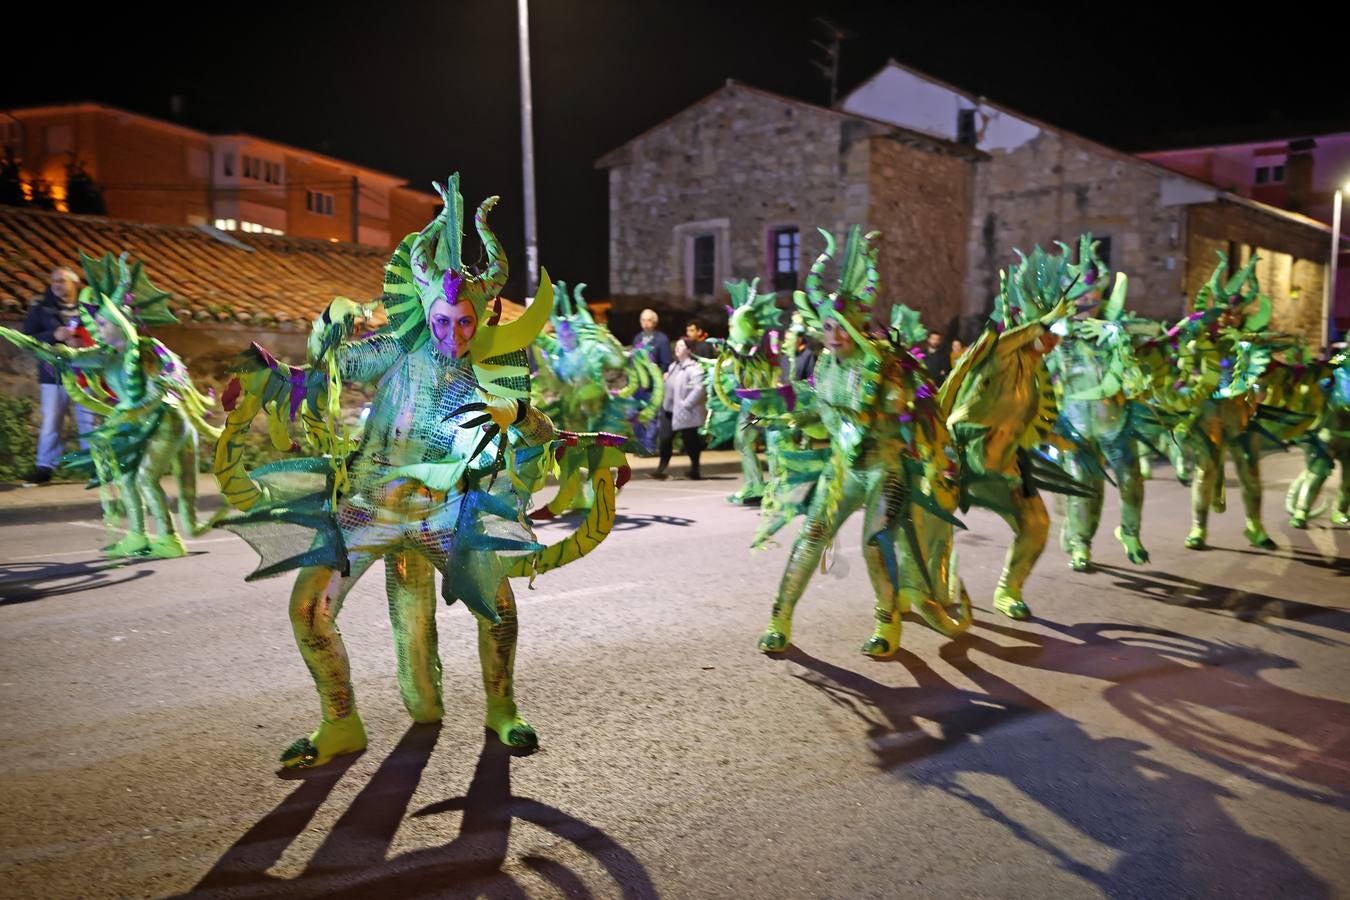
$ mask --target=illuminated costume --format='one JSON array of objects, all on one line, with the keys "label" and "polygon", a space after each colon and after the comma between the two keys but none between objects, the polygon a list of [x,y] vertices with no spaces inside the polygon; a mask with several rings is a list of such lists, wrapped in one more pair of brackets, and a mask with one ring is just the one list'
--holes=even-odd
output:
[{"label": "illuminated costume", "polygon": [[[633,438],[636,447],[651,452],[654,447],[657,414],[661,407],[663,376],[645,353],[627,351],[604,325],[595,321],[582,295],[585,285],[578,284],[570,298],[565,283],[558,281],[557,300],[552,318],[553,334],[539,334],[532,349],[537,372],[532,384],[532,403],[562,427],[577,432],[603,432],[620,434]],[[577,458],[564,459],[559,472],[559,488],[553,499],[530,514],[532,519],[545,521],[572,509],[590,509],[593,497]],[[611,390],[610,380],[621,384]]]},{"label": "illuminated costume", "polygon": [[[1227,268],[1227,258],[1220,252],[1220,264],[1195,297],[1191,314],[1140,348],[1138,358],[1149,370],[1153,406],[1170,426],[1177,441],[1186,445],[1195,458],[1195,470],[1192,480],[1192,527],[1184,543],[1191,549],[1204,549],[1206,544],[1209,511],[1224,511],[1223,475],[1225,455],[1232,455],[1239,479],[1246,518],[1244,534],[1252,546],[1270,550],[1276,546],[1263,527],[1260,514],[1262,487],[1260,478],[1258,442],[1264,432],[1274,442],[1295,438],[1312,420],[1297,414],[1291,423],[1274,407],[1267,407],[1267,416],[1260,416],[1261,380],[1273,362],[1272,353],[1288,347],[1279,337],[1265,331],[1273,310],[1270,299],[1259,293],[1255,275],[1256,257],[1224,283],[1221,275]],[[1262,421],[1270,415],[1283,436],[1268,431]]]},{"label": "illuminated costume", "polygon": [[1023,597],[1023,585],[1044,549],[1050,522],[1040,490],[1083,496],[1090,491],[1064,472],[1043,448],[1076,449],[1078,445],[1057,429],[1060,419],[1054,388],[1044,360],[1059,340],[1050,327],[1074,311],[1073,297],[1081,293],[1065,256],[1052,256],[1039,249],[1001,274],[1000,292],[995,302],[994,323],[958,360],[939,393],[943,407],[952,410],[946,421],[960,460],[961,510],[977,505],[999,513],[1014,533],[993,599],[994,608],[1014,619],[1030,618],[1031,612]]},{"label": "illuminated costume", "polygon": [[1341,471],[1340,487],[1331,517],[1331,524],[1341,526],[1350,524],[1350,479],[1346,476],[1350,468],[1350,352],[1344,350],[1326,366],[1313,369],[1317,376],[1308,393],[1311,398],[1322,397],[1322,407],[1309,433],[1300,441],[1305,454],[1305,468],[1289,487],[1286,504],[1294,528],[1306,528],[1309,520],[1320,513],[1321,508],[1314,505],[1324,484],[1338,463]]},{"label": "illuminated costume", "polygon": [[[1139,335],[1157,331],[1155,323],[1130,316],[1124,309],[1128,280],[1120,272],[1098,316],[1063,318],[1052,329],[1062,339],[1048,357],[1062,418],[1061,430],[1072,434],[1077,446],[1065,453],[1065,469],[1091,492],[1089,496],[1066,496],[1066,513],[1061,532],[1061,544],[1076,572],[1091,568],[1091,544],[1101,518],[1106,480],[1103,461],[1113,477],[1120,496],[1121,520],[1114,533],[1132,563],[1143,564],[1150,560],[1140,535],[1144,489],[1141,461],[1161,437],[1161,425],[1148,408],[1149,384],[1135,357],[1134,347]],[[1096,307],[1109,273],[1096,253],[1097,244],[1088,234],[1081,239],[1078,264],[1067,263],[1071,251],[1061,243],[1065,285],[1076,283],[1069,297],[1088,300]],[[1031,264],[1046,264],[1034,255]]]},{"label": "illuminated costume", "polygon": [[[128,266],[126,254],[97,260],[80,255],[88,285],[80,294],[80,314],[90,333],[96,335],[96,346],[83,348],[46,344],[11,329],[0,327],[0,336],[54,364],[72,400],[105,418],[99,427],[87,435],[90,450],[66,456],[65,463],[80,472],[98,476],[106,525],[115,529],[125,516],[126,535],[103,549],[108,556],[173,558],[186,555],[182,534],[199,535],[210,527],[199,525],[195,508],[198,440],[214,441],[220,430],[204,419],[214,401],[197,391],[182,360],[160,341],[140,332],[142,327],[177,323],[167,304],[171,294],[155,289],[138,262]],[[175,525],[160,479],[171,474],[177,479],[181,532]],[[155,537],[146,533],[146,508],[155,525]],[[109,489],[116,485],[116,500]]]},{"label": "illuminated costume", "polygon": [[[970,626],[969,600],[955,570],[952,509],[956,506],[956,485],[947,454],[947,432],[935,389],[920,364],[909,353],[865,336],[879,282],[874,252],[856,226],[847,240],[838,290],[827,296],[821,289],[822,272],[835,251],[832,237],[822,230],[827,244],[795,298],[801,313],[823,334],[828,348],[816,365],[814,410],[830,437],[818,477],[806,493],[806,519],[789,555],[768,626],[758,642],[762,652],[784,652],[790,643],[793,611],[825,550],[845,520],[856,510],[863,509],[863,554],[874,591],[876,627],[861,650],[872,657],[888,657],[899,650],[903,613],[913,609],[938,631],[952,637]],[[780,471],[782,481],[795,480],[809,460],[790,460]],[[749,398],[762,398],[763,392],[748,392]]]},{"label": "illuminated costume", "polygon": [[743,483],[727,500],[738,504],[761,500],[765,492],[763,471],[756,450],[761,438],[766,444],[766,463],[772,465],[780,429],[765,422],[784,411],[782,394],[775,393],[782,385],[777,328],[780,314],[774,293],[759,293],[757,279],[751,282],[727,282],[726,286],[731,299],[727,340],[719,342],[719,351],[711,375],[713,390],[709,392],[709,415],[705,431],[716,444],[729,438],[740,457]]},{"label": "illuminated costume", "polygon": [[[401,241],[386,269],[383,294],[389,323],[366,340],[344,341],[352,305],[336,302],[315,325],[308,368],[279,362],[255,346],[242,360],[226,400],[230,413],[215,463],[226,499],[245,513],[224,523],[252,543],[264,560],[251,579],[299,568],[289,607],[296,640],[320,695],[322,719],[317,731],[294,742],[281,756],[284,767],[307,767],[364,748],[366,742],[336,617],[350,588],[376,560],[383,559],[404,704],[416,722],[437,721],[443,713],[435,621],[434,574],[440,572],[445,601],[463,600],[477,619],[488,727],[511,746],[534,746],[536,734],[518,713],[512,687],[517,620],[509,576],[532,576],[583,555],[605,536],[614,519],[614,470],[628,474],[615,436],[559,434],[547,416],[531,408],[525,348],[536,338],[552,310],[552,288],[545,272],[535,301],[520,319],[495,327],[487,318],[488,306],[507,280],[507,260],[485,220],[497,197],[483,201],[474,220],[489,262],[476,274],[461,260],[462,207],[457,174],[441,189],[446,208],[431,224]],[[597,501],[582,529],[549,548],[536,543],[524,513],[531,492],[566,451],[587,456]],[[259,412],[265,412],[277,448],[290,445],[289,427],[298,415],[306,442],[320,456],[280,461],[248,473],[242,466],[242,434]],[[342,381],[377,384],[359,447],[342,428],[337,396]]]}]

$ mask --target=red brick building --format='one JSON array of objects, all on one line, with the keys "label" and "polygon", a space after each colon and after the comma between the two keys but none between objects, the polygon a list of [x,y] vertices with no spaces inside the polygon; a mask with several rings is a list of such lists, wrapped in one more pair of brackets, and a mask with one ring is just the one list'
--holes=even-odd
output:
[{"label": "red brick building", "polygon": [[67,166],[77,161],[102,189],[109,217],[160,225],[212,225],[226,231],[295,236],[391,249],[406,234],[421,228],[439,206],[438,196],[410,188],[404,179],[320,154],[245,134],[212,135],[169,122],[94,103],[13,109],[0,114],[0,139],[18,161],[27,187],[43,181],[62,212],[67,208]]}]

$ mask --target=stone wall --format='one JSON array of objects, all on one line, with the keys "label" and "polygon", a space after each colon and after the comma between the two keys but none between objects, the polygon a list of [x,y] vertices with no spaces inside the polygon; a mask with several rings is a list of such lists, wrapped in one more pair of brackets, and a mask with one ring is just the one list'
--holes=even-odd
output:
[{"label": "stone wall", "polygon": [[[853,222],[864,222],[868,214],[868,137],[884,128],[857,118],[731,83],[599,161],[598,165],[609,169],[610,229],[610,284],[619,310],[625,296],[666,309],[708,308],[725,303],[724,279],[768,277],[770,228],[795,225],[801,232],[802,274],[822,245],[814,230],[819,225],[842,235]],[[716,294],[689,305],[686,258],[694,233],[717,234]]]},{"label": "stone wall", "polygon": [[1039,135],[1011,152],[993,151],[989,160],[976,165],[972,227],[969,240],[966,303],[967,329],[978,329],[998,290],[998,271],[1015,261],[1014,247],[1028,252],[1037,244],[1049,250],[1056,239],[1073,245],[1083,231],[1111,239],[1109,262],[1113,270],[1124,271],[1130,276],[1129,308],[1146,315],[1174,319],[1184,308],[1183,278],[1185,273],[1185,206],[1162,206],[1161,183],[1167,172],[1073,136],[1042,129]]},{"label": "stone wall", "polygon": [[1219,263],[1218,250],[1229,257],[1229,274],[1245,263],[1254,252],[1259,257],[1256,272],[1261,291],[1271,298],[1274,311],[1270,328],[1302,336],[1315,347],[1320,346],[1324,283],[1330,238],[1320,229],[1234,202],[1220,201],[1191,207],[1189,217],[1186,289],[1192,298]]},{"label": "stone wall", "polygon": [[[211,326],[169,326],[150,329],[151,334],[162,341],[183,359],[195,380],[204,384],[214,384],[226,381],[226,368],[255,340],[279,358],[297,364],[305,362],[308,331],[285,331],[257,329],[222,324]],[[0,340],[0,393],[37,399],[38,391],[35,360],[32,354],[16,347],[7,341]],[[22,326],[22,319],[0,319],[0,324],[17,329]]]},{"label": "stone wall", "polygon": [[963,158],[891,136],[878,136],[871,139],[870,202],[866,223],[882,232],[878,246],[881,282],[879,318],[889,322],[889,304],[899,301],[919,311],[928,327],[952,334],[964,304],[966,285],[966,241],[970,233],[975,157]]}]

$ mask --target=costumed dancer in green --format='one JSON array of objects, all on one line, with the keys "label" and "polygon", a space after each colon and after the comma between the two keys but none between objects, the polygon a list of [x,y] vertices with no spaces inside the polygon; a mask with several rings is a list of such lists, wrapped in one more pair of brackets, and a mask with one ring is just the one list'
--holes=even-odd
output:
[{"label": "costumed dancer in green", "polygon": [[[203,437],[214,442],[220,431],[205,420],[213,400],[197,391],[182,360],[158,340],[142,333],[141,328],[177,323],[167,304],[172,295],[154,288],[139,262],[128,265],[126,253],[116,259],[109,253],[100,261],[80,254],[88,285],[80,295],[80,315],[97,344],[83,349],[45,344],[12,329],[0,327],[0,335],[56,366],[71,399],[105,418],[99,427],[87,435],[90,449],[67,456],[63,463],[82,474],[98,477],[106,524],[114,531],[125,520],[125,535],[103,549],[107,556],[172,558],[186,555],[182,534],[195,537],[211,527],[199,524],[195,507],[198,442]],[[181,531],[176,527],[160,479],[171,474],[177,479]],[[153,537],[147,533],[147,509],[156,531]]]},{"label": "costumed dancer in green", "polygon": [[[320,695],[320,727],[283,751],[283,767],[310,767],[365,748],[366,739],[337,616],[350,589],[375,562],[383,559],[403,703],[415,722],[437,722],[444,712],[435,620],[435,574],[442,576],[441,595],[449,604],[461,599],[477,619],[478,645],[486,697],[485,725],[507,745],[531,748],[538,739],[517,708],[512,684],[518,620],[509,577],[534,575],[581,556],[601,540],[614,522],[614,471],[628,475],[617,436],[560,434],[546,415],[530,407],[526,348],[537,337],[552,309],[552,288],[545,272],[535,302],[520,319],[495,327],[488,319],[488,306],[507,280],[507,261],[485,218],[498,198],[484,200],[474,220],[489,261],[482,272],[471,271],[462,258],[462,203],[455,174],[441,192],[445,209],[426,228],[403,239],[386,268],[384,298],[389,323],[368,339],[344,341],[353,305],[336,302],[315,325],[308,367],[288,366],[256,346],[243,357],[225,401],[230,413],[215,460],[226,499],[245,513],[223,524],[251,542],[264,559],[250,579],[299,568],[289,607],[295,638]],[[582,529],[550,548],[537,544],[525,515],[526,503],[558,456],[580,451],[587,456],[598,500]],[[298,414],[314,458],[286,460],[249,472],[242,465],[242,436],[257,413],[266,412],[275,446],[286,447],[289,426]],[[343,381],[378,385],[360,443],[355,448],[343,429],[337,394]]]},{"label": "costumed dancer in green", "polygon": [[[577,432],[603,432],[621,434],[632,439],[631,449],[654,451],[656,417],[663,397],[663,375],[645,353],[630,352],[623,347],[604,324],[596,322],[583,296],[585,284],[578,284],[570,297],[565,283],[558,281],[552,334],[540,334],[531,350],[537,371],[532,383],[532,403],[565,429]],[[570,510],[590,510],[594,497],[575,457],[564,460],[559,472],[559,489],[552,499],[529,514],[536,521],[547,521]]]},{"label": "costumed dancer in green", "polygon": [[[826,348],[816,367],[814,408],[829,435],[830,448],[808,497],[806,519],[793,545],[767,627],[759,641],[761,651],[782,653],[790,644],[793,612],[826,548],[845,520],[855,511],[863,509],[863,554],[875,595],[875,629],[861,650],[872,657],[892,656],[900,647],[902,614],[912,609],[939,632],[951,637],[964,631],[970,624],[969,598],[956,575],[952,511],[957,501],[955,475],[947,454],[947,433],[935,389],[918,360],[902,350],[867,336],[879,280],[871,237],[854,226],[847,240],[838,290],[828,295],[821,288],[822,275],[835,250],[832,235],[822,230],[827,244],[795,298],[800,311],[820,329]],[[782,479],[794,477],[791,465],[782,469]]]}]

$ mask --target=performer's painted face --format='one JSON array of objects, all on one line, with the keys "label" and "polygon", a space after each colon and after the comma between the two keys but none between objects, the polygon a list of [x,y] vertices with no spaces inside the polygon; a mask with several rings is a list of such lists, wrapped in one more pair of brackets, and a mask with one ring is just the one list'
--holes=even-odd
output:
[{"label": "performer's painted face", "polygon": [[825,317],[822,324],[823,342],[830,351],[840,356],[848,356],[854,348],[854,343],[851,336],[843,326],[831,317]]},{"label": "performer's painted face", "polygon": [[429,311],[429,322],[434,343],[438,350],[444,355],[454,359],[461,359],[468,351],[478,326],[478,317],[471,302],[467,300],[461,300],[452,304],[444,298],[435,300]]}]

